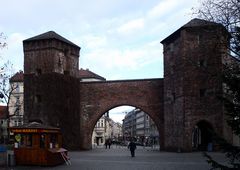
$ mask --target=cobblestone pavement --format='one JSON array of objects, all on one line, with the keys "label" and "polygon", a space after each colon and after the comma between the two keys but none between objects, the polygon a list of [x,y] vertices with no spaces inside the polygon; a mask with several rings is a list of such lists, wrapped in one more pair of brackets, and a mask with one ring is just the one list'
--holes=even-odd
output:
[{"label": "cobblestone pavement", "polygon": [[[206,159],[203,157],[201,152],[187,153],[160,152],[155,149],[138,147],[136,151],[136,157],[130,157],[130,151],[125,147],[118,148],[120,147],[113,146],[111,149],[100,148],[96,148],[92,150],[88,151],[81,151],[69,152],[71,159],[71,165],[67,165],[65,164],[54,167],[25,166],[17,166],[10,168],[1,168],[7,170],[11,169],[12,170],[48,170],[52,169],[61,170],[123,170],[205,170],[209,169],[209,165],[206,163]],[[220,153],[211,153],[212,156],[218,160],[223,160],[224,156]]]}]

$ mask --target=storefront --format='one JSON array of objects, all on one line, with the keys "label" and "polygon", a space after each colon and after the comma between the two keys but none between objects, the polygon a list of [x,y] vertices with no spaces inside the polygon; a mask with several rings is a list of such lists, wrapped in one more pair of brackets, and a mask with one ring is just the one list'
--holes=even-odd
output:
[{"label": "storefront", "polygon": [[41,124],[37,122],[28,123],[30,124],[8,128],[14,135],[15,140],[14,147],[14,153],[17,165],[39,165],[48,166],[57,165],[65,162],[70,163],[67,154],[67,150],[62,147],[62,138],[61,133],[59,128],[52,127]]}]

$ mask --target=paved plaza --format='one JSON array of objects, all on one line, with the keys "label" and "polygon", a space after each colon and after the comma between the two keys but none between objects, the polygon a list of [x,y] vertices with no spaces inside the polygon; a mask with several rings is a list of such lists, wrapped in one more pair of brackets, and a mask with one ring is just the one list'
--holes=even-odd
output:
[{"label": "paved plaza", "polygon": [[[65,164],[54,167],[25,166],[17,166],[10,168],[3,168],[1,169],[22,170],[48,170],[52,169],[61,170],[206,170],[210,168],[206,161],[201,152],[185,153],[159,152],[159,150],[152,148],[148,148],[138,147],[136,151],[136,157],[130,157],[130,151],[125,147],[118,147],[114,146],[110,149],[100,148],[95,148],[89,151],[81,151],[69,152],[71,159],[71,165],[67,165]],[[223,154],[219,153],[211,153],[211,155],[218,160],[223,159]]]}]

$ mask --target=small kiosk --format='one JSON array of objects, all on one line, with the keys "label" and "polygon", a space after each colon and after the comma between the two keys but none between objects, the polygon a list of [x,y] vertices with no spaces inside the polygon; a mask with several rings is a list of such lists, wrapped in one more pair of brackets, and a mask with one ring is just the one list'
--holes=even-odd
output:
[{"label": "small kiosk", "polygon": [[48,166],[52,166],[64,163],[71,164],[67,155],[67,150],[61,147],[62,145],[62,138],[61,133],[59,128],[52,127],[43,125],[43,124],[36,122],[32,122],[25,125],[14,127],[9,128],[10,132],[14,134],[15,141],[14,146],[14,153],[17,166],[18,165],[33,165]]}]

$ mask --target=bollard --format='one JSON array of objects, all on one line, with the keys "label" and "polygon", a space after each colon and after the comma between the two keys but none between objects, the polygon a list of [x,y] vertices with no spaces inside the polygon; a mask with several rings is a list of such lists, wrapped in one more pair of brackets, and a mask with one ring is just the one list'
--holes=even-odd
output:
[{"label": "bollard", "polygon": [[13,151],[8,151],[7,154],[7,165],[10,167],[15,166],[16,162],[15,161],[15,156]]},{"label": "bollard", "polygon": [[0,167],[5,166],[6,166],[6,147],[4,145],[0,145]]}]

